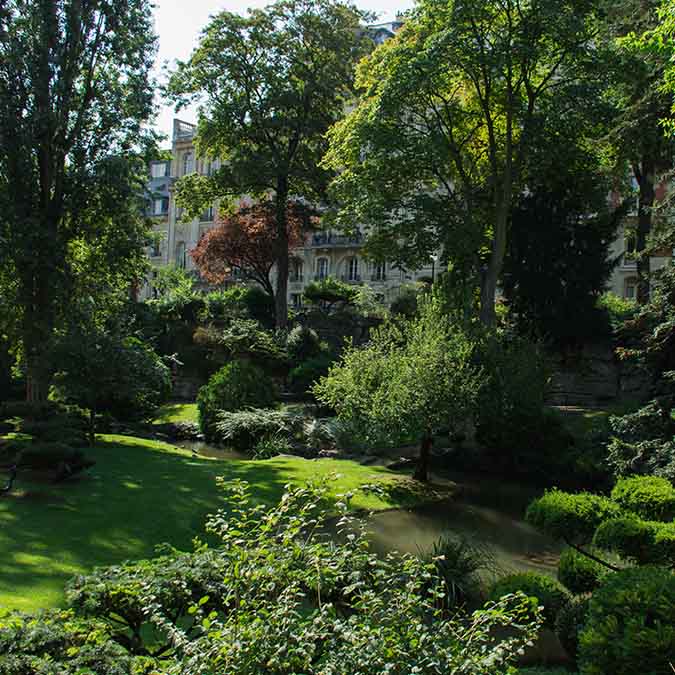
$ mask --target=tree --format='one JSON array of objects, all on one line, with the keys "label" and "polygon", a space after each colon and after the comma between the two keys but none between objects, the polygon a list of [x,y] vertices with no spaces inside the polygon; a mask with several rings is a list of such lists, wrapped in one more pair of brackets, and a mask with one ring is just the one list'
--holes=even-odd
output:
[{"label": "tree", "polygon": [[480,370],[472,364],[472,346],[468,339],[441,314],[431,301],[423,307],[419,317],[397,323],[391,322],[374,331],[370,342],[363,347],[347,349],[342,358],[313,389],[316,398],[335,409],[340,420],[346,423],[369,442],[399,442],[412,438],[420,442],[420,454],[414,478],[427,481],[429,459],[434,437],[443,429],[457,430],[470,416],[479,386]]},{"label": "tree", "polygon": [[[271,274],[278,257],[276,211],[276,204],[268,199],[254,204],[240,207],[235,213],[220,216],[218,225],[204,234],[191,254],[200,274],[212,283],[219,284],[230,278],[235,270],[244,278],[254,279],[273,299],[275,295]],[[286,240],[288,247],[286,254],[302,245],[304,233],[307,229],[311,219],[309,210],[300,202],[294,201],[286,204]]]},{"label": "tree", "polygon": [[554,96],[573,106],[589,89],[576,87],[585,68],[583,58],[592,56],[591,2],[564,0],[422,0],[396,37],[384,44],[359,66],[357,83],[364,91],[351,114],[331,130],[326,166],[342,171],[333,183],[334,194],[342,206],[337,221],[343,224],[364,223],[369,227],[371,252],[377,257],[393,257],[396,262],[413,266],[428,263],[431,254],[441,246],[449,263],[476,279],[481,289],[481,320],[488,325],[494,324],[496,290],[507,245],[508,219],[515,199],[523,190],[522,166],[533,145],[532,127],[543,103]]},{"label": "tree", "polygon": [[616,148],[617,169],[623,173],[627,164],[638,186],[637,219],[634,238],[637,272],[637,301],[641,304],[648,302],[650,291],[650,257],[654,252],[648,244],[653,225],[655,207],[657,202],[657,188],[665,172],[672,168],[675,146],[672,137],[665,134],[661,122],[671,114],[672,93],[662,86],[672,57],[672,48],[645,49],[635,35],[649,35],[659,24],[659,0],[623,0],[612,3],[602,27],[603,32],[601,44],[605,45],[605,59],[610,78],[606,95],[615,107],[611,136]]},{"label": "tree", "polygon": [[155,51],[150,0],[36,0],[32,2],[9,0],[0,4],[0,238],[0,279],[14,279],[14,285],[3,284],[2,293],[11,292],[16,314],[15,331],[23,346],[27,376],[28,400],[44,399],[53,367],[47,353],[56,328],[75,293],[77,271],[96,265],[101,274],[90,279],[95,284],[115,276],[118,269],[128,272],[126,253],[136,262],[145,232],[139,209],[145,167],[133,152],[148,135],[141,127],[153,111],[153,93],[149,78]]},{"label": "tree", "polygon": [[104,412],[123,419],[143,418],[155,411],[157,407],[167,399],[171,390],[170,371],[158,355],[146,344],[118,326],[98,327],[85,319],[83,323],[72,323],[67,333],[60,337],[55,353],[58,362],[55,380],[58,393],[67,401],[89,410],[90,418],[89,436],[91,444],[95,443],[96,421],[97,414]]},{"label": "tree", "polygon": [[329,172],[318,167],[327,145],[324,133],[339,118],[352,95],[354,65],[367,49],[369,43],[359,25],[366,16],[350,5],[334,0],[278,0],[264,9],[250,9],[245,17],[228,12],[217,14],[204,31],[199,45],[188,62],[180,63],[170,82],[169,93],[179,104],[198,99],[201,104],[196,147],[201,154],[223,158],[223,166],[211,176],[189,176],[178,183],[178,200],[193,215],[215,199],[271,195],[276,210],[273,242],[277,272],[276,291],[276,325],[282,329],[287,323],[288,239],[288,200],[294,196],[317,202],[323,198]]},{"label": "tree", "polygon": [[535,131],[539,142],[529,152],[522,172],[528,188],[515,199],[510,219],[510,234],[504,266],[503,289],[521,334],[548,339],[557,346],[570,346],[608,330],[606,317],[598,306],[598,298],[603,293],[616,262],[610,251],[618,226],[626,211],[625,203],[615,208],[606,200],[612,185],[601,157],[605,145],[595,140],[607,133],[609,114],[608,106],[602,104],[571,111],[558,107],[558,101],[553,101],[542,117],[542,128]]}]

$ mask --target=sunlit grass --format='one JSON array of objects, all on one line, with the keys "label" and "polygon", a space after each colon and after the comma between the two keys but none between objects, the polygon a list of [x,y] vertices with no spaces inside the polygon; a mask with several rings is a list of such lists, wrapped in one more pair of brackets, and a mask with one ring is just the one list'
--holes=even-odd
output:
[{"label": "sunlit grass", "polygon": [[[374,510],[411,504],[424,498],[424,494],[408,488],[412,481],[380,467],[366,467],[355,462],[329,459],[310,460],[294,457],[280,457],[265,461],[219,460],[202,458],[165,443],[123,436],[102,436],[99,445],[85,452],[96,460],[96,465],[78,480],[61,484],[29,482],[20,474],[13,493],[0,499],[0,606],[27,610],[64,604],[64,583],[75,574],[84,573],[96,566],[151,556],[159,543],[167,542],[180,549],[189,550],[193,537],[203,535],[204,517],[224,503],[216,482],[216,476],[249,481],[255,498],[271,504],[280,498],[286,484],[298,485],[326,478],[331,497],[354,490],[353,507]],[[383,491],[359,491],[360,485],[382,483]]]}]

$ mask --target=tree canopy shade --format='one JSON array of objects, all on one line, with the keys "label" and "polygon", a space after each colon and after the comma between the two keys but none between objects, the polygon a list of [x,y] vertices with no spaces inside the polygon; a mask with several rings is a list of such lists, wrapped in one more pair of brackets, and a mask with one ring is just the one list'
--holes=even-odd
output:
[{"label": "tree canopy shade", "polygon": [[153,111],[153,93],[149,78],[155,51],[150,0],[8,0],[0,4],[0,248],[0,277],[3,293],[11,294],[16,313],[15,331],[22,342],[28,376],[28,398],[44,398],[53,367],[46,355],[55,327],[63,317],[74,294],[78,272],[89,274],[88,290],[95,290],[137,270],[145,231],[139,208],[145,168],[134,152],[148,135],[141,127]]},{"label": "tree canopy shade", "polygon": [[263,9],[250,9],[245,17],[225,11],[215,16],[202,34],[200,43],[188,61],[180,64],[170,81],[169,93],[179,104],[195,100],[201,103],[196,143],[199,153],[223,159],[222,167],[211,176],[190,175],[178,183],[178,201],[194,214],[216,198],[230,199],[242,196],[273,195],[277,211],[275,220],[277,281],[276,286],[277,325],[283,328],[287,320],[288,243],[287,206],[289,197],[300,197],[312,201],[322,199],[330,173],[318,167],[326,148],[325,132],[341,115],[353,92],[354,66],[371,44],[359,26],[366,16],[351,5],[332,0],[280,0]]},{"label": "tree canopy shade", "polygon": [[545,101],[552,97],[574,100],[584,58],[589,56],[593,28],[590,19],[593,3],[581,0],[422,0],[395,38],[381,46],[359,66],[357,82],[364,90],[354,111],[330,131],[331,146],[325,166],[342,171],[333,183],[334,194],[342,206],[337,220],[345,224],[360,222],[370,226],[369,242],[372,254],[415,266],[428,262],[431,253],[442,245],[450,262],[474,275],[481,285],[481,318],[485,324],[493,324],[495,294],[507,244],[507,223],[514,197],[522,191],[522,164],[532,145],[531,128]]},{"label": "tree canopy shade", "polygon": [[[222,283],[232,276],[233,271],[239,272],[242,277],[255,280],[274,299],[274,290],[271,277],[271,272],[277,258],[277,230],[276,221],[277,213],[276,204],[268,199],[258,203],[241,207],[235,212],[222,215],[217,226],[204,234],[191,254],[201,275],[212,283]],[[289,202],[286,206],[286,235],[289,251],[303,244],[303,234],[310,225],[312,218],[310,211],[301,202]]]}]

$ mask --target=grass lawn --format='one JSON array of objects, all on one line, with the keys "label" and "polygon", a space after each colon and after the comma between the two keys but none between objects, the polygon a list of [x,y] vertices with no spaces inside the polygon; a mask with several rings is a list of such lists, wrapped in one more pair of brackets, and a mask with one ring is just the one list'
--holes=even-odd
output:
[{"label": "grass lawn", "polygon": [[160,424],[186,422],[198,423],[198,411],[196,403],[168,403],[160,408],[156,417],[154,418],[153,423]]},{"label": "grass lawn", "polygon": [[215,481],[216,476],[245,479],[253,486],[257,499],[272,504],[281,496],[285,483],[300,484],[324,477],[332,477],[328,483],[332,495],[355,489],[362,485],[382,482],[385,496],[364,492],[356,493],[353,503],[356,508],[379,509],[410,504],[424,496],[415,491],[410,480],[380,467],[366,467],[354,462],[328,459],[312,461],[294,457],[281,457],[264,461],[218,460],[194,457],[191,453],[160,442],[121,436],[102,436],[100,444],[86,453],[96,460],[96,465],[79,480],[59,485],[48,483],[27,483],[19,477],[15,490],[0,499],[0,606],[25,610],[58,606],[64,602],[64,583],[73,575],[86,572],[95,566],[152,556],[157,544],[168,542],[180,549],[190,549],[192,538],[202,534],[205,515],[218,507],[222,500]]}]

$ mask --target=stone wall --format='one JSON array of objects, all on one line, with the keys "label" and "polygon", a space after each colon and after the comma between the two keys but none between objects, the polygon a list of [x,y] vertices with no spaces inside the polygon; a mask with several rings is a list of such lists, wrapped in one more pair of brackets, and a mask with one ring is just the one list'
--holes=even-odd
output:
[{"label": "stone wall", "polygon": [[597,407],[627,401],[641,401],[649,397],[650,383],[648,376],[634,364],[619,361],[615,356],[613,346],[609,343],[603,344],[589,344],[574,353],[556,354],[552,356],[552,380],[547,402],[551,405],[591,407]]}]

